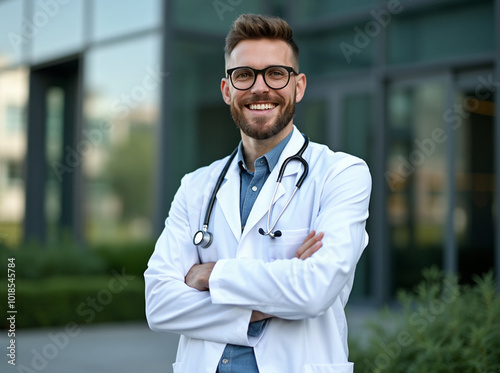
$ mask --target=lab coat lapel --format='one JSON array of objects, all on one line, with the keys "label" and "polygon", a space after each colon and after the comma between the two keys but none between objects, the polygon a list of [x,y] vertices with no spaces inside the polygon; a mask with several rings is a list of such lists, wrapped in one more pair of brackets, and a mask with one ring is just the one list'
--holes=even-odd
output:
[{"label": "lab coat lapel", "polygon": [[230,228],[236,239],[239,240],[241,233],[240,206],[239,198],[240,190],[240,178],[236,158],[231,165],[225,177],[225,181],[220,188],[217,194],[217,201]]},{"label": "lab coat lapel", "polygon": [[[299,150],[303,143],[303,138],[299,131],[294,126],[294,130],[292,137],[282,153],[279,160],[266,181],[249,215],[245,229],[242,238],[243,240],[247,233],[253,229],[256,225],[268,211],[276,185],[277,178],[281,167],[285,159],[296,154]],[[301,168],[301,164],[298,162],[290,162],[285,170],[282,182],[278,187],[274,198],[273,205],[286,194],[290,196],[293,191],[293,188],[288,191],[284,184],[286,178],[298,173]],[[274,213],[274,210],[270,222],[270,227],[274,222],[273,217],[277,216],[278,212]],[[265,224],[261,227],[256,227],[256,229],[262,228],[267,231]]]}]

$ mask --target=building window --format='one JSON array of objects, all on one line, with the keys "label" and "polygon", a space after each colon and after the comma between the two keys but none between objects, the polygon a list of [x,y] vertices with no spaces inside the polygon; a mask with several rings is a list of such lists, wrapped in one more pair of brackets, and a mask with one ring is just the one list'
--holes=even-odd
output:
[{"label": "building window", "polygon": [[441,268],[445,238],[445,227],[447,207],[446,148],[447,135],[443,117],[445,110],[446,87],[444,83],[436,79],[411,85],[400,87],[394,86],[389,89],[388,105],[389,139],[387,166],[385,174],[389,190],[387,205],[393,280],[393,293],[399,288],[410,288],[418,283],[423,269],[432,265],[436,265]]}]

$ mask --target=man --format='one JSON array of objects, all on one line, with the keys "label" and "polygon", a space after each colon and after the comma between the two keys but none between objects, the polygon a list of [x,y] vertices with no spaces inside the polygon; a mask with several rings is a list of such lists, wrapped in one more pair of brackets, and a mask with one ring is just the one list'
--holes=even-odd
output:
[{"label": "man", "polygon": [[[368,168],[362,160],[343,153],[334,153],[325,146],[314,143],[305,144],[305,140],[293,123],[295,104],[302,100],[306,87],[306,76],[299,72],[298,49],[292,37],[292,31],[286,22],[278,18],[243,14],[234,23],[226,39],[225,57],[227,74],[221,83],[222,98],[230,106],[232,117],[242,133],[237,156],[230,162],[217,193],[206,231],[212,232],[211,243],[206,249],[196,233],[204,224],[210,197],[228,157],[185,176],[172,204],[163,232],[158,241],[145,273],[147,319],[152,330],[173,332],[181,335],[174,372],[221,372],[297,373],[302,372],[353,372],[353,364],[348,362],[347,331],[344,308],[352,287],[356,265],[368,241],[365,230],[371,184]],[[276,188],[277,176],[287,158],[296,154],[304,146],[303,156],[309,165],[308,173],[299,189],[293,194],[297,182],[304,173],[304,165],[299,161],[290,161],[284,169],[282,181]]]}]

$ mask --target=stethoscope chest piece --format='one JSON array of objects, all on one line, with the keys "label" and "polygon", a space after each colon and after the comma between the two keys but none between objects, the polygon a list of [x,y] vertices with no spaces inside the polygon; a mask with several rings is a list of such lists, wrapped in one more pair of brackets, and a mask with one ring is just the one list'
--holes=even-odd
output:
[{"label": "stethoscope chest piece", "polygon": [[194,245],[199,246],[203,248],[208,248],[212,242],[213,237],[211,233],[207,231],[208,227],[207,226],[203,226],[202,230],[197,231],[193,237],[193,241]]}]

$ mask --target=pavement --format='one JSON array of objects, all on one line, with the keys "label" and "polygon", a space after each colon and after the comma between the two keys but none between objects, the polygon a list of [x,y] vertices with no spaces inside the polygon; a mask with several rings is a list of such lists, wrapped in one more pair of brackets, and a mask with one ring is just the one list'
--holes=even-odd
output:
[{"label": "pavement", "polygon": [[59,328],[44,328],[16,331],[16,355],[15,366],[8,363],[10,358],[4,353],[9,351],[9,340],[6,330],[1,330],[0,344],[3,348],[0,359],[0,373],[36,373],[40,372],[53,373],[172,373],[172,365],[175,360],[178,336],[170,333],[157,333],[150,330],[145,322],[134,323],[100,324],[92,325],[69,325]]},{"label": "pavement", "polygon": [[[145,322],[85,325],[70,324],[57,328],[41,328],[16,331],[15,342],[15,366],[8,363],[10,339],[7,334],[8,330],[0,330],[0,345],[3,351],[0,355],[0,373],[116,373],[172,373],[172,365],[175,360],[178,339],[177,335],[169,333],[158,333],[151,331]],[[350,333],[356,334],[362,332],[364,321],[374,316],[373,309],[361,308],[348,308],[347,313]]]}]

